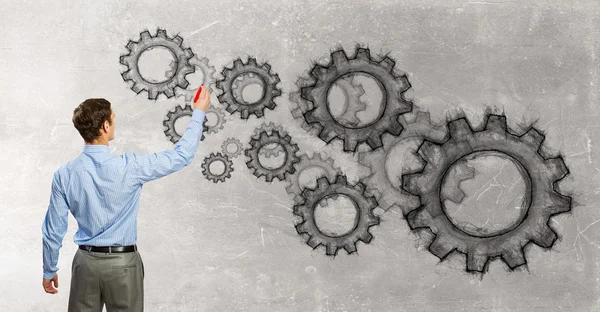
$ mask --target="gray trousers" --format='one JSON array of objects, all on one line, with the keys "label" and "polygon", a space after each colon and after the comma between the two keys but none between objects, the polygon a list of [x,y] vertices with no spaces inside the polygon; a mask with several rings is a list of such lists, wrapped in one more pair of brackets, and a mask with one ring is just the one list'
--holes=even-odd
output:
[{"label": "gray trousers", "polygon": [[73,259],[68,312],[102,312],[105,303],[107,312],[120,311],[138,312],[143,311],[144,291],[143,285],[144,269],[142,259],[138,251],[123,253],[90,252],[86,250],[77,249]]}]

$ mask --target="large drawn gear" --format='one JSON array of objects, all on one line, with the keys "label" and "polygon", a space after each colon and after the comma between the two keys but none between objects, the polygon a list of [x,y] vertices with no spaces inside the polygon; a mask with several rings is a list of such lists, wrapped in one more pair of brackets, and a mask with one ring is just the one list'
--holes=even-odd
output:
[{"label": "large drawn gear", "polygon": [[[256,118],[264,117],[264,108],[274,109],[276,105],[274,98],[281,95],[281,90],[276,87],[280,80],[278,74],[270,74],[271,66],[265,62],[262,66],[258,66],[255,58],[249,57],[245,65],[240,58],[234,60],[232,69],[225,67],[220,74],[225,77],[221,80],[216,81],[216,87],[222,91],[222,94],[218,95],[218,100],[225,105],[228,112],[233,113],[240,110],[241,119],[248,119],[250,114],[255,114]],[[250,73],[257,75],[262,81],[263,90],[261,99],[255,103],[247,104],[238,100],[233,94],[233,85],[236,78],[241,75]]]},{"label": "large drawn gear", "polygon": [[[353,78],[353,74],[339,79],[335,81],[345,96],[344,107],[343,113],[337,119],[345,121],[349,126],[357,126],[360,122],[357,116],[357,113],[365,110],[367,106],[360,98],[365,92],[362,85],[354,83]],[[301,126],[305,131],[309,132],[320,129],[314,124],[308,124],[304,118],[303,114],[314,107],[312,103],[302,98],[300,90],[304,87],[314,84],[316,80],[311,78],[299,77],[296,83],[298,90],[290,93],[289,98],[291,102],[290,111],[293,117],[299,121]]]},{"label": "large drawn gear", "polygon": [[295,203],[299,203],[303,200],[302,195],[303,188],[301,187],[299,179],[303,171],[309,169],[316,167],[322,169],[324,175],[330,183],[333,183],[338,175],[343,175],[342,170],[334,165],[334,160],[330,158],[323,159],[321,154],[315,152],[312,158],[305,154],[301,154],[299,162],[295,164],[295,172],[287,176],[286,181],[287,181],[286,190],[288,194],[292,195]]},{"label": "large drawn gear", "polygon": [[[215,78],[216,68],[209,64],[209,60],[205,57],[199,58],[198,55],[194,55],[189,61],[189,63],[201,72],[203,77],[202,82],[207,88],[210,93],[214,92],[213,91],[212,86],[215,82]],[[175,88],[175,94],[179,97],[183,96],[186,102],[190,102],[193,98],[197,89],[198,88],[190,90],[189,89]],[[176,70],[176,62],[170,62],[171,69],[165,72],[165,77],[171,77]]]},{"label": "large drawn gear", "polygon": [[[175,129],[175,124],[178,119],[184,116],[189,116],[191,117],[193,113],[193,109],[190,104],[186,104],[183,109],[180,105],[176,105],[174,109],[169,111],[163,121],[164,131],[165,134],[170,141],[175,144],[181,139],[182,135],[178,134]],[[201,142],[205,137],[205,133],[208,133],[209,127],[206,125],[207,121],[206,115],[202,125],[203,129],[201,137]]]},{"label": "large drawn gear", "polygon": [[217,116],[217,121],[215,125],[209,126],[208,127],[207,133],[215,133],[224,128],[224,124],[226,123],[226,115],[222,108],[215,107],[211,106],[207,109],[206,114],[212,113]]},{"label": "large drawn gear", "polygon": [[[334,183],[330,183],[326,177],[320,177],[317,181],[317,187],[314,189],[307,188],[302,191],[303,202],[293,206],[293,213],[303,218],[301,222],[294,226],[299,234],[307,234],[311,237],[306,242],[311,248],[315,249],[320,245],[326,246],[326,255],[335,256],[339,248],[344,248],[349,255],[356,251],[356,244],[359,239],[365,243],[370,243],[373,237],[369,231],[369,228],[380,223],[379,217],[374,215],[372,211],[377,207],[377,200],[373,197],[368,197],[364,195],[365,186],[360,182],[353,186],[349,185],[344,175],[338,175]],[[339,236],[330,236],[319,230],[316,224],[314,213],[315,209],[320,201],[335,194],[346,196],[352,200],[357,210],[357,217],[353,229]]]},{"label": "large drawn gear", "polygon": [[[276,177],[281,181],[285,180],[286,174],[295,172],[294,164],[300,161],[296,153],[299,149],[297,144],[293,143],[290,136],[287,134],[283,135],[276,131],[272,131],[271,135],[264,131],[260,133],[259,138],[252,138],[250,141],[250,148],[245,151],[245,155],[250,158],[246,163],[248,168],[252,170],[254,175],[259,178],[264,175],[267,182],[271,182],[274,177]],[[261,147],[271,143],[277,143],[282,146],[286,153],[284,164],[277,168],[272,169],[266,168],[260,163],[259,156],[259,151]]]},{"label": "large drawn gear", "polygon": [[[240,140],[236,138],[230,137],[223,142],[221,146],[222,151],[224,155],[228,156],[230,158],[234,158],[242,154],[243,150],[243,145],[241,141]],[[235,152],[229,152],[227,147],[231,144],[233,144],[237,146],[237,148]]]},{"label": "large drawn gear", "polygon": [[[402,132],[402,127],[397,119],[399,115],[411,111],[413,103],[404,99],[403,93],[411,87],[406,75],[397,76],[394,72],[395,61],[386,56],[378,62],[371,58],[369,49],[357,48],[355,57],[349,60],[343,49],[331,53],[331,62],[327,68],[316,64],[310,73],[316,78],[316,84],[301,88],[301,97],[312,102],[314,107],[303,114],[307,123],[318,123],[323,127],[318,135],[326,144],[336,137],[344,141],[343,150],[355,152],[359,143],[366,142],[372,150],[382,146],[381,136],[385,131],[397,136]],[[377,120],[367,125],[355,128],[344,126],[335,120],[328,107],[328,90],[338,78],[351,73],[363,73],[372,76],[382,87],[384,103],[383,112]]]},{"label": "large drawn gear", "polygon": [[[179,87],[184,89],[188,87],[189,83],[185,78],[186,75],[194,72],[194,67],[188,62],[194,55],[190,48],[182,48],[183,39],[178,34],[173,38],[168,37],[165,30],[159,28],[155,36],[153,36],[146,30],[140,33],[140,41],[137,42],[130,40],[126,46],[129,51],[128,54],[120,56],[120,63],[127,66],[128,70],[121,73],[122,77],[125,81],[133,81],[133,85],[131,89],[138,94],[145,89],[148,93],[148,99],[156,100],[159,94],[163,92],[169,99],[175,95],[174,88]],[[175,74],[167,80],[160,82],[149,82],[141,76],[138,66],[138,62],[139,58],[144,51],[157,47],[162,47],[167,49],[171,52],[177,63],[177,69]]]},{"label": "large drawn gear", "polygon": [[[259,139],[260,133],[265,132],[270,135],[273,131],[277,131],[282,136],[288,135],[281,125],[276,125],[272,122],[268,123],[264,123],[259,127],[255,129],[252,138]],[[268,144],[262,147],[259,151],[260,155],[264,155],[266,157],[274,157],[278,156],[281,151],[283,151],[283,147],[278,144]]]},{"label": "large drawn gear", "polygon": [[[359,163],[370,168],[370,175],[363,180],[367,187],[366,193],[376,197],[379,205],[383,210],[387,210],[396,205],[406,213],[418,206],[419,202],[418,197],[402,191],[400,176],[396,177],[389,176],[386,167],[386,162],[389,162],[390,153],[399,142],[409,139],[419,139],[418,146],[424,139],[435,142],[443,142],[447,140],[448,132],[445,126],[437,125],[432,123],[428,112],[414,110],[411,112],[400,116],[399,120],[403,128],[403,132],[399,136],[385,135],[382,137],[383,143],[383,148],[372,151],[359,152],[358,157]],[[402,165],[405,160],[399,159],[393,162],[394,165]],[[413,119],[407,119],[407,117],[413,117]]]},{"label": "large drawn gear", "polygon": [[[209,180],[213,181],[214,183],[223,182],[227,179],[231,177],[231,172],[233,172],[233,164],[229,157],[219,152],[215,153],[212,153],[203,160],[202,167],[202,172],[205,177]],[[217,175],[212,173],[210,170],[210,164],[215,161],[221,161],[224,165],[225,169],[224,169],[223,173]]]},{"label": "large drawn gear", "polygon": [[[436,237],[429,246],[429,251],[442,260],[455,250],[466,254],[466,271],[483,272],[490,258],[499,256],[512,269],[526,263],[523,247],[531,241],[544,248],[550,248],[558,237],[548,224],[551,216],[571,210],[571,197],[560,194],[558,188],[553,185],[569,173],[561,156],[553,158],[546,158],[538,152],[545,137],[533,127],[520,136],[510,133],[507,129],[505,116],[488,114],[485,119],[485,128],[474,132],[465,117],[449,122],[450,139],[441,145],[426,141],[419,147],[419,152],[426,164],[421,172],[403,175],[403,189],[421,197],[421,205],[406,215],[410,229],[429,228]],[[465,156],[478,151],[497,151],[513,157],[522,167],[531,198],[527,213],[522,218],[521,222],[499,234],[491,236],[476,236],[470,235],[453,225],[444,211],[440,198],[442,183],[447,172],[455,162]]]}]

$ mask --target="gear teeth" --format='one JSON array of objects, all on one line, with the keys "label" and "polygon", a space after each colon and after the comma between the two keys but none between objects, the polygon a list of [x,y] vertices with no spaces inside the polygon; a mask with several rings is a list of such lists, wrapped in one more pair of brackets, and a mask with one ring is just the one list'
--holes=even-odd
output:
[{"label": "gear teeth", "polygon": [[151,36],[150,32],[148,30],[144,30],[141,34],[140,32],[141,40],[142,41],[148,41],[152,39]]},{"label": "gear teeth", "polygon": [[445,236],[441,234],[437,234],[435,238],[431,243],[429,247],[430,252],[440,259],[444,259],[447,256],[455,249],[452,242],[448,240]]},{"label": "gear teeth", "polygon": [[570,197],[559,194],[553,191],[549,193],[550,198],[550,202],[548,207],[550,214],[555,214],[567,212],[571,210],[572,203],[572,199]]},{"label": "gear teeth", "polygon": [[257,66],[257,62],[255,58],[250,57],[249,59],[248,57],[248,63],[246,64],[250,65]]},{"label": "gear teeth", "polygon": [[420,190],[420,185],[419,181],[420,177],[420,173],[412,173],[410,174],[406,174],[402,175],[402,188],[412,194],[417,194]]},{"label": "gear teeth", "polygon": [[156,100],[158,96],[158,92],[155,90],[153,89],[148,92],[148,99],[155,100]]},{"label": "gear teeth", "polygon": [[[173,40],[177,45],[182,46],[183,40],[183,38],[181,36],[177,35],[173,38]],[[186,55],[187,57],[187,52]],[[166,36],[165,37],[166,39]]]},{"label": "gear teeth", "polygon": [[452,137],[456,139],[457,140],[465,140],[468,136],[472,135],[472,131],[469,125],[465,119],[461,117],[461,119],[454,120],[449,123],[449,129]]},{"label": "gear teeth", "polygon": [[486,129],[492,130],[496,132],[499,132],[505,134],[507,129],[507,125],[506,118],[505,116],[495,115],[489,115],[486,124]]},{"label": "gear teeth", "polygon": [[157,37],[161,37],[161,38],[165,39],[167,38],[166,33],[167,32],[163,29],[158,29],[156,35]]},{"label": "gear teeth", "polygon": [[316,238],[317,237],[311,236],[307,243],[311,248],[316,249],[319,245],[320,244]]},{"label": "gear teeth", "polygon": [[434,143],[430,141],[425,140],[423,142],[418,150],[418,153],[422,155],[424,159],[428,162],[434,162],[442,157],[443,157],[443,151],[440,145]]},{"label": "gear teeth", "polygon": [[137,84],[135,84],[131,89],[137,94],[141,93],[144,89],[140,86]]},{"label": "gear teeth", "polygon": [[[344,151],[349,152],[349,151],[353,151],[355,150],[357,145],[358,145],[358,141],[356,137],[349,137],[344,140]],[[370,141],[367,142],[372,143],[368,145],[370,145],[374,143]],[[333,132],[334,137],[336,136],[335,132],[334,134]]]},{"label": "gear teeth", "polygon": [[483,272],[486,264],[488,260],[488,256],[484,254],[473,252],[469,252],[467,255],[467,271]]},{"label": "gear teeth", "polygon": [[356,246],[354,244],[348,243],[344,245],[344,248],[348,254],[351,254],[357,251]]},{"label": "gear teeth", "polygon": [[413,210],[407,215],[407,220],[409,224],[409,225],[412,229],[423,228],[429,227],[429,224],[431,224],[432,217],[431,216],[427,210],[423,208],[417,208]]},{"label": "gear teeth", "polygon": [[512,247],[512,248],[505,249],[502,254],[503,259],[509,267],[509,268],[513,269],[519,266],[526,264],[526,262],[525,257],[523,253],[520,249]]},{"label": "gear teeth", "polygon": [[388,70],[389,73],[392,73],[395,65],[395,61],[388,57],[383,58],[380,63],[382,67],[383,67]]},{"label": "gear teeth", "polygon": [[528,143],[536,148],[536,152],[540,148],[545,138],[545,136],[538,131],[538,130],[534,128],[530,128],[522,137],[522,140]]},{"label": "gear teeth", "polygon": [[327,244],[326,247],[326,254],[329,256],[335,256],[337,253],[337,246],[331,244]]},{"label": "gear teeth", "polygon": [[557,238],[557,234],[550,228],[546,225],[543,225],[539,231],[532,236],[534,236],[532,239],[534,243],[544,248],[551,248],[554,242]]},{"label": "gear teeth", "polygon": [[[335,132],[332,131],[332,130],[325,128],[319,134],[319,138],[325,142],[328,143],[333,140],[336,136]],[[347,150],[346,144],[344,147],[345,150]],[[309,111],[308,113],[310,113]]]},{"label": "gear teeth", "polygon": [[[383,146],[381,135],[376,135],[374,136],[372,135],[367,138],[367,144],[374,150]],[[358,144],[357,140],[355,144],[353,141],[354,146],[350,148],[352,149],[347,149],[347,151],[353,151],[355,148],[356,144]]]},{"label": "gear teeth", "polygon": [[[327,74],[327,68],[324,67],[320,65],[314,65],[316,66],[312,69],[311,74],[319,80],[323,80],[326,78]],[[304,94],[303,92],[302,94]]]},{"label": "gear teeth", "polygon": [[[229,76],[232,70],[232,69],[226,67],[222,69],[221,74],[223,76]],[[220,80],[218,81],[216,81],[216,86],[219,88],[223,88],[222,83],[224,82]]]},{"label": "gear teeth", "polygon": [[347,66],[348,64],[348,58],[347,58],[345,53],[344,50],[337,50],[331,54],[331,58],[334,65],[335,64],[337,66]]},{"label": "gear teeth", "polygon": [[243,67],[244,64],[243,63],[241,59],[239,58],[238,58],[234,60],[233,64],[234,68],[237,67]]},{"label": "gear teeth", "polygon": [[369,232],[365,231],[359,237],[359,239],[365,243],[370,243],[373,238],[373,237]]},{"label": "gear teeth", "polygon": [[363,48],[359,48],[356,50],[356,54],[355,59],[359,59],[370,60],[370,50],[368,49]]},{"label": "gear teeth", "polygon": [[545,162],[546,168],[550,175],[552,180],[555,181],[559,180],[566,176],[569,172],[562,158],[558,157],[556,158],[546,159]]},{"label": "gear teeth", "polygon": [[268,63],[267,63],[265,63],[260,67],[268,73],[269,71],[270,73],[271,67]]}]

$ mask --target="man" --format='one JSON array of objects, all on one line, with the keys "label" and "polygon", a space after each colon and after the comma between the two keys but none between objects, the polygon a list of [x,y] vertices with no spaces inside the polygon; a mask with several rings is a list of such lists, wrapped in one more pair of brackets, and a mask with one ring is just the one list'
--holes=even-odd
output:
[{"label": "man", "polygon": [[209,91],[201,85],[196,94],[191,121],[182,137],[172,149],[150,154],[139,154],[128,152],[121,155],[112,154],[107,143],[114,139],[115,115],[110,102],[101,98],[87,99],[74,110],[73,124],[85,141],[82,153],[54,172],[49,205],[42,227],[43,241],[43,288],[47,293],[56,294],[58,285],[57,265],[60,247],[67,230],[68,210],[78,222],[78,230],[74,236],[74,242],[80,246],[73,257],[71,283],[68,307],[69,312],[93,311],[102,312],[105,303],[107,311],[143,311],[143,289],[144,269],[142,259],[137,249],[137,218],[139,198],[143,184],[175,172],[190,164],[194,157],[202,134],[202,127],[210,101]]}]

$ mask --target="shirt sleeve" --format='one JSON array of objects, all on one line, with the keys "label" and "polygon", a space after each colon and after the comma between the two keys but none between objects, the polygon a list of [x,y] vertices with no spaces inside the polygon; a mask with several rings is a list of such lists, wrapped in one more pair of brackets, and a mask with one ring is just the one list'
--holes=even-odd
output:
[{"label": "shirt sleeve", "polygon": [[66,197],[61,187],[59,174],[57,170],[53,176],[50,199],[47,212],[42,225],[43,261],[43,278],[50,279],[54,276],[59,268],[57,266],[59,254],[59,250],[62,246],[62,242],[66,233],[68,226],[68,213],[69,209],[66,201]]},{"label": "shirt sleeve", "polygon": [[178,171],[191,163],[196,153],[201,137],[203,130],[203,125],[205,121],[205,112],[199,109],[193,109],[192,117],[183,135],[175,145],[173,149],[157,152],[150,154],[128,153],[124,154],[128,162],[132,162],[135,180],[142,184],[152,181]]}]

